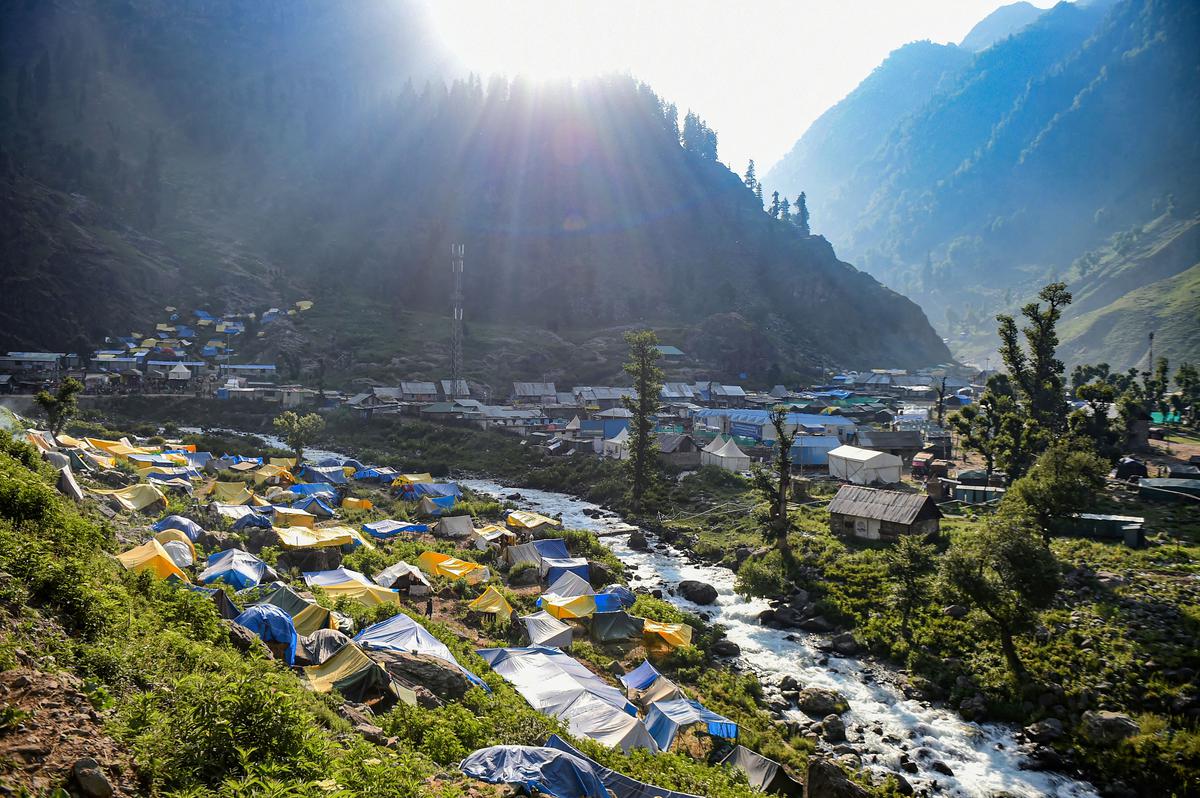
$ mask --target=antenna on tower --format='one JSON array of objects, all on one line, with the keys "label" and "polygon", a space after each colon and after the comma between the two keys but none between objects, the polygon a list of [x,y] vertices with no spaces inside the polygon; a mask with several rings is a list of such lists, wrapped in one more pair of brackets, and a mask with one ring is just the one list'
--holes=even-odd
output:
[{"label": "antenna on tower", "polygon": [[453,284],[452,295],[451,354],[451,398],[457,398],[460,393],[459,386],[463,376],[463,279],[465,245],[461,243],[452,243],[450,247],[452,278]]}]

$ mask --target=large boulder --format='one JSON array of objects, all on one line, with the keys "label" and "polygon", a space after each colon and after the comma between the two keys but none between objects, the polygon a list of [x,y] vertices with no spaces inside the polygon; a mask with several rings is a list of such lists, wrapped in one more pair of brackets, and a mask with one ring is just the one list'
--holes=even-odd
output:
[{"label": "large boulder", "polygon": [[1060,738],[1064,735],[1065,731],[1062,722],[1055,718],[1048,718],[1048,719],[1031,724],[1024,729],[1025,736],[1032,740],[1041,743],[1047,743]]},{"label": "large boulder", "polygon": [[443,701],[456,701],[461,699],[472,685],[460,669],[442,659],[422,654],[413,654],[405,652],[368,650],[366,654],[382,665],[392,677],[403,684],[412,688],[423,687]]},{"label": "large boulder", "polygon": [[716,602],[718,594],[716,588],[707,583],[691,580],[684,580],[678,584],[678,592],[686,599],[698,605],[709,605]]},{"label": "large boulder", "polygon": [[540,584],[541,578],[539,570],[535,565],[531,567],[516,569],[509,574],[508,581],[509,586],[514,587],[526,587]]},{"label": "large boulder", "polygon": [[846,738],[846,732],[845,725],[841,718],[835,714],[830,714],[824,718],[821,725],[822,735],[826,741],[833,743],[845,742]]},{"label": "large boulder", "polygon": [[606,564],[589,560],[589,581],[593,588],[599,589],[607,586],[617,581],[615,576]]},{"label": "large boulder", "polygon": [[862,787],[852,782],[838,766],[827,760],[814,758],[810,760],[805,780],[804,798],[870,798],[870,794]]},{"label": "large boulder", "polygon": [[639,529],[631,533],[629,539],[628,544],[631,549],[635,551],[644,552],[649,551],[650,547],[645,533]]},{"label": "large boulder", "polygon": [[726,639],[722,639],[713,643],[710,650],[714,656],[727,657],[739,656],[741,652],[740,646],[731,640]]},{"label": "large boulder", "polygon": [[75,762],[72,768],[72,776],[80,794],[89,798],[111,798],[114,793],[113,786],[96,760],[86,757]]},{"label": "large boulder", "polygon": [[816,687],[807,687],[800,691],[797,701],[798,708],[811,717],[823,718],[831,714],[840,714],[848,710],[848,705],[845,699],[837,692],[829,689]]},{"label": "large boulder", "polygon": [[1127,714],[1104,710],[1085,712],[1082,717],[1082,733],[1090,741],[1100,744],[1113,744],[1140,732],[1140,725]]},{"label": "large boulder", "polygon": [[249,629],[228,619],[222,619],[221,623],[226,629],[231,647],[243,654],[248,654],[252,651],[257,651],[267,658],[273,658],[271,651],[261,638]]}]

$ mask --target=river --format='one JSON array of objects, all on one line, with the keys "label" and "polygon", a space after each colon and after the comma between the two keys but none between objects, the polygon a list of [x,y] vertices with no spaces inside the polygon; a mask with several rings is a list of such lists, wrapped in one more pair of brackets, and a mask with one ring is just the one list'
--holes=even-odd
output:
[{"label": "river", "polygon": [[[460,479],[459,484],[481,494],[500,498],[519,493],[518,506],[561,518],[565,527],[603,533],[603,540],[633,572],[631,587],[662,588],[664,597],[683,609],[705,615],[725,628],[727,637],[741,647],[738,666],[758,674],[764,683],[774,683],[789,673],[807,687],[821,687],[839,691],[851,707],[843,717],[854,748],[866,768],[882,773],[901,773],[901,756],[907,754],[919,772],[904,774],[916,788],[927,787],[935,794],[968,798],[993,798],[1004,795],[1025,798],[1097,798],[1092,785],[1055,773],[1022,769],[1023,757],[1011,726],[967,722],[954,712],[905,697],[899,690],[875,677],[878,668],[857,658],[832,655],[817,648],[823,637],[800,631],[785,632],[760,625],[756,617],[770,606],[763,600],[746,598],[734,592],[734,572],[720,566],[693,563],[685,554],[670,547],[643,552],[630,549],[627,534],[611,534],[623,523],[621,518],[593,504],[565,494],[510,486],[486,479]],[[686,579],[709,583],[719,591],[716,604],[700,607],[669,590]],[[346,459],[345,454],[310,448],[306,458],[316,462],[327,457]],[[952,776],[930,769],[935,760],[950,766]],[[274,436],[260,436],[273,446],[287,447]],[[806,716],[794,709],[788,716],[801,720]]]},{"label": "river", "polygon": [[[682,609],[706,615],[726,628],[728,638],[742,647],[739,665],[771,683],[790,673],[805,686],[830,688],[845,696],[851,709],[843,718],[848,730],[861,727],[861,735],[852,744],[867,768],[883,772],[900,772],[900,756],[906,752],[919,769],[917,774],[904,774],[915,787],[936,785],[937,794],[985,798],[1006,794],[1023,798],[1084,798],[1098,795],[1091,785],[1052,773],[1024,770],[1011,726],[967,722],[951,711],[906,698],[896,688],[880,682],[872,673],[874,667],[856,658],[831,655],[818,649],[821,636],[798,631],[786,632],[758,625],[757,616],[769,606],[764,600],[742,598],[734,590],[734,574],[724,567],[691,563],[683,553],[670,548],[639,552],[628,547],[628,535],[620,534],[603,537],[620,559],[635,570],[630,586],[663,589],[663,596]],[[505,486],[490,480],[466,479],[458,483],[480,493],[498,497],[520,493],[519,506],[562,518],[565,527],[606,533],[623,522],[610,512],[594,517],[597,506],[564,494]],[[708,583],[718,590],[717,604],[700,607],[667,590],[686,578]],[[939,760],[951,768],[953,777],[930,769],[929,764]],[[928,749],[929,756],[918,757],[917,749]],[[799,720],[805,716],[794,710],[790,715]]]}]

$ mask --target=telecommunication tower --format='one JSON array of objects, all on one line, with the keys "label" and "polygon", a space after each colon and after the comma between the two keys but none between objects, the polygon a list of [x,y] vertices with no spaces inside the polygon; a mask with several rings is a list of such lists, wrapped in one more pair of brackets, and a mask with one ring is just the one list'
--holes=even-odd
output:
[{"label": "telecommunication tower", "polygon": [[451,397],[458,397],[460,381],[463,377],[463,278],[465,246],[461,243],[452,243],[450,247],[452,278],[452,313],[451,336]]}]

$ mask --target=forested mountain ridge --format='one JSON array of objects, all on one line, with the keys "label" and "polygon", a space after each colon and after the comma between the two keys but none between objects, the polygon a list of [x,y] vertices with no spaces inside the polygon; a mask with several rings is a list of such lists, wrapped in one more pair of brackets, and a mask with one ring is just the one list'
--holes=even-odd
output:
[{"label": "forested mountain ridge", "polygon": [[[1200,6],[1181,0],[1124,0],[1115,3],[1059,4],[1016,33],[971,56],[956,73],[939,77],[928,101],[895,122],[867,156],[837,160],[837,150],[805,143],[835,138],[844,131],[824,129],[820,119],[767,178],[768,185],[790,192],[806,190],[815,225],[863,268],[917,300],[952,339],[957,355],[980,356],[995,345],[990,320],[997,310],[1012,310],[1048,281],[1067,277],[1074,291],[1109,296],[1109,303],[1200,263],[1194,237],[1171,242],[1200,212],[1200,148],[1196,122],[1200,117],[1199,58]],[[1063,346],[1070,353],[1111,349],[1114,366],[1126,367],[1145,357],[1148,325],[1129,317],[1116,327],[1070,324]],[[1116,268],[1110,255],[1118,249],[1132,256],[1134,239],[1144,247],[1185,249],[1171,273]],[[1159,343],[1177,357],[1198,357],[1199,326],[1175,325]],[[933,82],[915,71],[889,68],[888,81]],[[864,114],[857,91],[831,112]],[[1066,317],[1099,319],[1094,307],[1072,306]],[[1124,278],[1099,292],[1096,282],[1120,271]],[[1101,259],[1109,265],[1099,272],[1088,264]],[[1089,273],[1088,283],[1073,281]]]},{"label": "forested mountain ridge", "polygon": [[[416,6],[376,2],[359,4],[196,2],[181,5],[142,0],[113,4],[65,0],[55,5],[8,3],[3,72],[8,101],[0,115],[7,204],[29,208],[28,196],[81,197],[97,209],[96,216],[24,215],[24,235],[4,271],[47,274],[47,281],[8,282],[0,316],[0,339],[11,348],[68,346],[68,339],[126,332],[107,309],[69,303],[53,321],[30,310],[55,298],[54,281],[81,282],[71,245],[50,252],[37,240],[70,241],[64,230],[85,229],[89,240],[142,239],[158,271],[139,278],[146,290],[126,293],[124,259],[117,247],[88,278],[129,297],[131,318],[155,305],[202,303],[233,311],[306,297],[364,311],[319,329],[294,329],[287,346],[310,356],[326,347],[351,348],[363,329],[391,329],[405,312],[442,313],[449,301],[448,243],[463,242],[467,251],[466,316],[471,324],[524,326],[575,336],[641,324],[670,326],[718,376],[834,365],[924,365],[947,360],[948,352],[917,306],[837,259],[827,242],[767,216],[750,190],[717,160],[717,136],[696,115],[684,114],[632,79],[617,76],[559,86],[458,77],[434,48]],[[570,377],[570,362],[541,362],[541,371]],[[440,354],[425,353],[428,370],[440,368]],[[863,320],[846,330],[847,307]],[[159,276],[174,292],[149,290]]]}]

